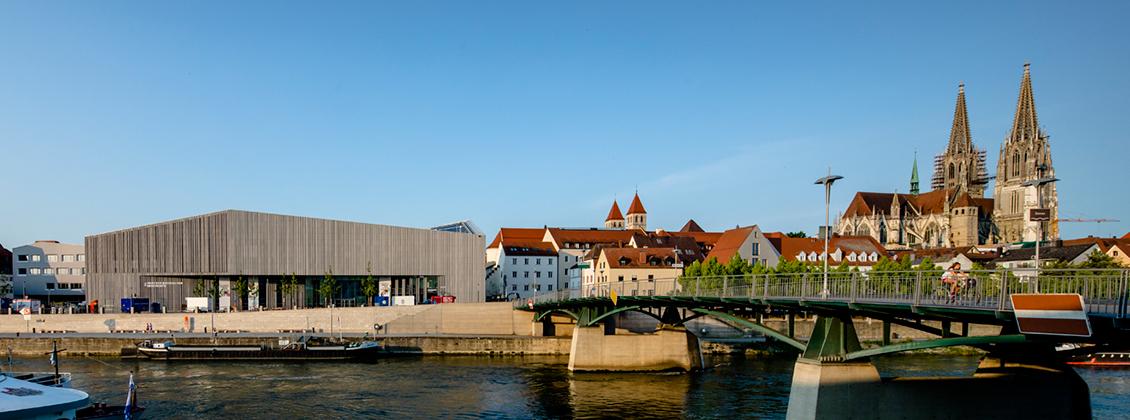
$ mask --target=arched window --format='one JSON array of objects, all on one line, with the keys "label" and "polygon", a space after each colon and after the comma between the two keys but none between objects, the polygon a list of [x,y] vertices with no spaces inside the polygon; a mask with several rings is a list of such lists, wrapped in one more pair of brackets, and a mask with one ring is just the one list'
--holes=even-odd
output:
[{"label": "arched window", "polygon": [[1013,176],[1020,176],[1020,155],[1018,152],[1014,152],[1012,166],[1013,164]]},{"label": "arched window", "polygon": [[950,163],[949,168],[949,178],[954,178],[955,176],[955,167],[953,163]]}]

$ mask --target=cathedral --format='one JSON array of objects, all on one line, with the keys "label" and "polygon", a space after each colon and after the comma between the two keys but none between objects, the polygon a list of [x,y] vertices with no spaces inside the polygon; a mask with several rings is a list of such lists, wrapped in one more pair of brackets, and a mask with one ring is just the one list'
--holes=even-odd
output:
[{"label": "cathedral", "polygon": [[[869,235],[890,249],[957,247],[1041,240],[1058,237],[1058,200],[1053,182],[1054,176],[1047,134],[1039,127],[1032,90],[1029,64],[1025,64],[1013,126],[1000,149],[993,198],[984,197],[987,184],[994,179],[987,174],[985,149],[977,149],[972,140],[966,105],[964,84],[959,85],[952,126],[947,148],[934,159],[931,191],[920,194],[917,159],[912,166],[909,194],[864,192],[857,193],[834,228],[839,235]],[[1034,222],[1028,220],[1029,209],[1048,208],[1051,213],[1050,222]]]}]

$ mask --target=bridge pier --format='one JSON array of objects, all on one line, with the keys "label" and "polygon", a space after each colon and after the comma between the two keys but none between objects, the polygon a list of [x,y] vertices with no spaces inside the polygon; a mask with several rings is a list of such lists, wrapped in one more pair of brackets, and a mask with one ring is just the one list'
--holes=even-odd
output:
[{"label": "bridge pier", "polygon": [[702,369],[703,360],[698,338],[681,327],[662,327],[653,334],[605,334],[605,326],[584,326],[577,324],[573,330],[569,364],[570,371],[654,371],[677,370],[689,371]]},{"label": "bridge pier", "polygon": [[873,408],[866,400],[878,394],[881,381],[878,371],[869,360],[845,362],[843,356],[848,353],[862,349],[851,318],[820,316],[817,320],[807,347],[795,364],[787,414],[788,419],[841,418],[876,418]]}]

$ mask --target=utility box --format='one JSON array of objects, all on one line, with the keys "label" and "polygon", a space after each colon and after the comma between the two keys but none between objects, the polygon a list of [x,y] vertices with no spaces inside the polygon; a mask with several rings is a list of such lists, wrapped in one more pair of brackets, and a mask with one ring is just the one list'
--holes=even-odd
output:
[{"label": "utility box", "polygon": [[393,296],[393,306],[410,306],[415,305],[415,295],[407,295],[405,296]]},{"label": "utility box", "polygon": [[121,298],[121,313],[149,312],[150,307],[150,302],[148,298],[140,298],[135,297],[131,298]]},{"label": "utility box", "polygon": [[388,296],[375,296],[374,298],[374,302],[376,306],[389,306],[390,304],[390,297]]}]

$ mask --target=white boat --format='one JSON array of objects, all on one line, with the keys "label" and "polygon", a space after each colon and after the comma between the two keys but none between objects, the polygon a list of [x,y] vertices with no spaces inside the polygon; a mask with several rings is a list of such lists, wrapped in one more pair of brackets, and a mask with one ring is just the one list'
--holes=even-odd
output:
[{"label": "white boat", "polygon": [[47,420],[62,419],[75,419],[77,410],[90,405],[89,394],[78,390],[51,385],[44,385],[4,374],[0,374],[0,418],[41,419]]}]

